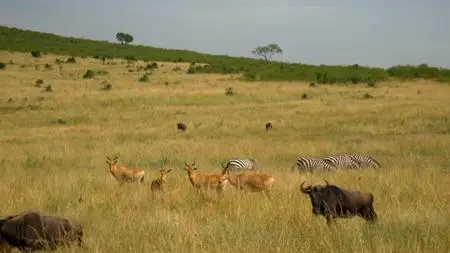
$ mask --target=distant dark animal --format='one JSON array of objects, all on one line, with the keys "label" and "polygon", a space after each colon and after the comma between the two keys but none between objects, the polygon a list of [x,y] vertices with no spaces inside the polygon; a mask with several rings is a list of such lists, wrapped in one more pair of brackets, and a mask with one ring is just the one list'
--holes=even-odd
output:
[{"label": "distant dark animal", "polygon": [[375,222],[377,218],[377,215],[373,207],[374,196],[370,193],[364,193],[357,191],[351,191],[342,189],[335,185],[331,185],[325,180],[326,186],[319,185],[304,187],[304,182],[302,182],[300,187],[302,192],[309,195],[311,201],[313,214],[317,215],[321,215],[325,217],[329,226],[336,218],[350,218],[355,216],[359,216],[366,220],[366,221]]},{"label": "distant dark animal", "polygon": [[45,215],[39,212],[28,211],[19,214],[0,219],[0,237],[2,244],[6,243],[12,247],[18,248],[22,252],[31,252],[39,250],[54,250],[61,247],[69,246],[74,243],[78,243],[78,246],[82,246],[83,231],[81,225],[78,223],[65,218]]},{"label": "distant dark animal", "polygon": [[323,158],[322,159],[328,163],[329,163],[335,167],[337,169],[358,169],[359,167],[359,163],[354,160],[348,155],[337,155],[335,156],[330,156]]},{"label": "distant dark animal", "polygon": [[227,161],[227,162],[225,166],[222,164],[222,168],[225,170],[231,170],[229,171],[238,170],[255,170],[257,169],[257,165],[254,159],[234,159]]},{"label": "distant dark animal", "polygon": [[182,131],[186,131],[187,129],[187,125],[184,123],[177,123],[177,129]]},{"label": "distant dark animal", "polygon": [[272,129],[273,127],[272,123],[271,122],[268,122],[268,124],[267,122],[265,126],[267,132],[268,131]]},{"label": "distant dark animal", "polygon": [[349,157],[353,160],[359,165],[359,169],[363,169],[373,166],[378,169],[381,167],[381,164],[374,158],[370,156],[358,155],[360,154],[352,155],[347,155],[349,154],[345,155]]},{"label": "distant dark animal", "polygon": [[318,158],[299,157],[296,161],[296,162],[292,168],[292,172],[296,167],[301,173],[301,171],[308,172],[332,171],[336,169],[331,163],[329,163],[322,159]]}]

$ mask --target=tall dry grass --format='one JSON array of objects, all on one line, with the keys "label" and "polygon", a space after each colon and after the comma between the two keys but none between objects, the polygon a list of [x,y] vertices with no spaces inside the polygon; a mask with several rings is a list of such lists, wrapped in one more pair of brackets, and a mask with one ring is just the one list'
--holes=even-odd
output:
[{"label": "tall dry grass", "polygon": [[[380,84],[374,88],[359,86],[321,86],[313,88],[301,83],[241,83],[228,76],[208,75],[189,75],[173,70],[176,64],[166,63],[152,74],[149,82],[137,82],[142,72],[128,72],[136,67],[118,60],[114,64],[104,65],[99,60],[77,59],[77,64],[63,64],[61,68],[54,64],[55,57],[63,59],[67,57],[49,55],[36,60],[27,54],[1,52],[0,61],[8,63],[5,70],[0,72],[0,132],[0,191],[2,198],[0,215],[4,216],[30,209],[79,219],[85,227],[85,239],[90,252],[347,252],[443,252],[450,251],[450,87],[423,81],[411,83],[392,82]],[[272,202],[261,194],[240,192],[228,187],[223,198],[198,195],[183,169],[184,161],[196,161],[200,172],[220,173],[220,162],[233,157],[254,157],[264,172],[273,175],[276,179]],[[299,191],[299,182],[320,183],[323,178],[338,186],[374,193],[379,222],[371,227],[361,219],[339,220],[334,227],[328,228],[323,217],[313,217],[309,199]],[[302,175],[289,171],[298,156],[325,156],[339,153],[359,153],[373,155],[383,164],[380,171],[373,170]],[[146,183],[142,186],[131,184],[121,185],[107,173],[106,155],[120,154],[120,163],[142,167],[146,172]],[[162,163],[173,170],[168,176],[164,202],[152,197],[150,189],[150,180],[157,178]],[[108,74],[86,80],[81,77],[87,69],[106,70]],[[52,86],[53,93],[34,86],[37,78]],[[176,131],[176,123],[182,121],[188,124],[187,132]],[[224,96],[225,87],[233,87],[238,95]],[[112,83],[112,90],[101,90],[103,80]],[[266,133],[264,125],[268,121],[273,121],[274,129]],[[54,65],[53,69],[35,68],[46,63]],[[80,249],[66,249],[59,252],[80,252]],[[311,99],[301,100],[302,93],[307,93]],[[365,93],[372,95],[375,99],[363,99]]]}]

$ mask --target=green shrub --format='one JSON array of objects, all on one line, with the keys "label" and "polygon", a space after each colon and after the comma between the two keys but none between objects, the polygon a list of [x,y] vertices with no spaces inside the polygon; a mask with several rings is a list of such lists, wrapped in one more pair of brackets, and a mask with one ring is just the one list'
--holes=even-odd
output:
[{"label": "green shrub", "polygon": [[90,70],[87,70],[83,76],[84,79],[89,79],[94,77],[95,76],[95,72],[89,69]]},{"label": "green shrub", "polygon": [[37,58],[39,58],[41,55],[40,51],[36,50],[32,51],[31,52],[32,57]]}]

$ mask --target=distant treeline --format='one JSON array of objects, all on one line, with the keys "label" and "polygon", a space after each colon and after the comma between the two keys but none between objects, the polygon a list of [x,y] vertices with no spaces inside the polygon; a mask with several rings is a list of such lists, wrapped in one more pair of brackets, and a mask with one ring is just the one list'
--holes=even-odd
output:
[{"label": "distant treeline", "polygon": [[[356,64],[347,66],[311,65],[295,63],[271,62],[267,64],[264,60],[241,57],[233,57],[222,55],[215,55],[199,53],[195,51],[167,49],[136,45],[124,45],[103,41],[97,41],[85,39],[59,36],[57,35],[0,26],[0,50],[19,52],[32,52],[48,53],[84,57],[93,57],[98,59],[121,58],[131,61],[137,60],[152,61],[186,62],[191,63],[188,73],[192,74],[199,73],[209,73],[242,74],[242,79],[249,81],[257,80],[278,81],[300,81],[315,82],[321,84],[348,83],[372,83],[390,78],[396,78],[407,80],[424,78],[444,82],[450,82],[450,69],[431,67],[425,64],[418,65],[394,66],[388,69],[364,67]],[[195,63],[206,63],[206,65]]]}]

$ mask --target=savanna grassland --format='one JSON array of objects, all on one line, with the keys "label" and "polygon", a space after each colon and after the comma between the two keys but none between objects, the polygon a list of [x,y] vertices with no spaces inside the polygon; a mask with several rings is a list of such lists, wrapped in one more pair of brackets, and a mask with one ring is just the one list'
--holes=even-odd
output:
[{"label": "savanna grassland", "polygon": [[[397,81],[379,82],[373,88],[366,85],[320,85],[313,87],[301,82],[241,82],[238,75],[200,74],[187,75],[189,64],[160,62],[157,69],[145,70],[146,62],[111,59],[104,64],[98,59],[76,57],[76,63],[66,63],[68,56],[45,55],[35,59],[28,53],[13,53],[2,51],[0,61],[7,64],[0,72],[0,140],[1,216],[33,209],[50,214],[76,218],[83,224],[88,248],[85,252],[255,252],[349,252],[442,253],[450,251],[450,89],[448,84],[429,81]],[[228,187],[223,198],[201,196],[193,189],[183,168],[184,161],[197,163],[200,172],[220,173],[220,163],[234,157],[253,157],[262,166],[261,171],[273,175],[276,179],[272,202],[259,193],[244,193]],[[335,226],[328,228],[323,217],[313,217],[309,198],[299,192],[300,182],[321,183],[322,178],[342,187],[374,193],[379,222],[370,226],[359,218],[338,221]],[[317,157],[341,153],[359,153],[374,156],[383,164],[381,170],[341,171],[335,173],[301,174],[290,170],[298,156]],[[145,183],[141,186],[132,184],[121,185],[109,174],[105,157],[118,153],[120,164],[138,166],[146,171]],[[153,198],[150,189],[150,181],[158,176],[158,169],[164,164],[170,169],[164,201]],[[188,132],[177,131],[176,122],[187,122]],[[270,120],[274,130],[266,132],[263,125]],[[224,95],[229,86],[236,93],[231,96]],[[74,248],[58,252],[81,252],[85,250]],[[83,78],[88,69],[93,71],[91,78]],[[147,72],[148,80],[140,79]]]}]

